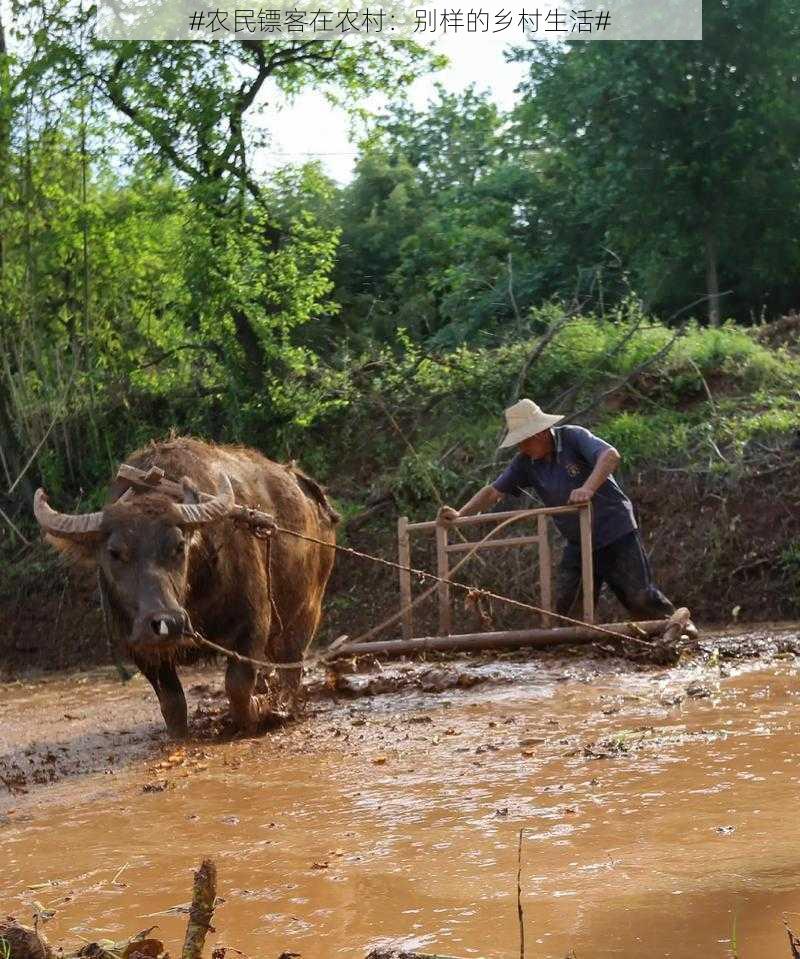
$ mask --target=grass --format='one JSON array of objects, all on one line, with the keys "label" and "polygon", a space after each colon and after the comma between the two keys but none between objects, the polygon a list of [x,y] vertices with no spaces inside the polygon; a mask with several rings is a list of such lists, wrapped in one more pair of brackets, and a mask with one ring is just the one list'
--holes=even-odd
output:
[{"label": "grass", "polygon": [[[754,331],[728,324],[712,330],[691,322],[675,340],[675,331],[629,305],[610,316],[582,315],[570,319],[528,369],[521,391],[552,411],[571,414],[589,407],[588,415],[577,418],[621,449],[626,469],[653,466],[698,468],[722,479],[746,461],[754,443],[782,444],[800,421],[800,354],[765,346]],[[505,406],[514,398],[517,379],[536,348],[541,333],[561,315],[552,305],[534,312],[530,321],[538,335],[484,346],[462,346],[444,355],[426,355],[400,333],[395,350],[386,349],[379,359],[364,357],[351,361],[357,370],[373,364],[375,376],[355,389],[356,377],[350,377],[347,407],[325,425],[327,448],[316,464],[323,475],[340,477],[343,464],[348,471],[360,469],[353,442],[368,437],[370,483],[392,490],[407,511],[430,508],[438,495],[447,500],[463,489],[473,471],[482,476],[494,468],[494,452]],[[652,358],[669,344],[668,353],[651,363]],[[401,439],[385,410],[404,432]]]}]

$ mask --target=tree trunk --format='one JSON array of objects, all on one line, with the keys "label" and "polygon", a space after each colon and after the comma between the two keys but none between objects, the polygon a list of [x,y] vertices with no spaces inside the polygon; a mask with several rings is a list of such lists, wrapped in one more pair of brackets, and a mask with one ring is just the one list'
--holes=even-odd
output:
[{"label": "tree trunk", "polygon": [[235,303],[231,309],[231,313],[237,340],[242,351],[244,363],[244,371],[250,385],[255,391],[260,392],[264,385],[264,377],[267,361],[257,334],[245,309]]},{"label": "tree trunk", "polygon": [[717,247],[715,231],[710,221],[705,226],[704,232],[706,267],[706,284],[708,299],[708,313],[709,325],[715,327],[720,325],[719,294],[719,286],[717,268]]}]

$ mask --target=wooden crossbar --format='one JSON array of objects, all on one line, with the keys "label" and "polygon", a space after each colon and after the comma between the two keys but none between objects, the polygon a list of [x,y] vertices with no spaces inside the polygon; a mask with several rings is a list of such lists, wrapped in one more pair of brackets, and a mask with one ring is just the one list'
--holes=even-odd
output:
[{"label": "wooden crossbar", "polygon": [[[546,507],[523,510],[519,510],[496,512],[491,512],[461,517],[448,522],[448,527],[457,527],[482,524],[499,521],[515,517],[523,518],[528,516],[532,517],[540,515],[553,515],[578,512],[587,508],[590,504],[575,504],[558,507]],[[437,520],[414,523],[409,523],[406,518],[408,531],[432,531],[441,525]]]},{"label": "wooden crossbar", "polygon": [[[527,545],[539,542],[539,535],[531,535],[488,540],[486,543],[481,545],[480,549],[486,549],[504,547],[519,545]],[[445,547],[447,553],[458,552],[467,552],[476,545],[476,541],[466,541],[449,544]]]}]

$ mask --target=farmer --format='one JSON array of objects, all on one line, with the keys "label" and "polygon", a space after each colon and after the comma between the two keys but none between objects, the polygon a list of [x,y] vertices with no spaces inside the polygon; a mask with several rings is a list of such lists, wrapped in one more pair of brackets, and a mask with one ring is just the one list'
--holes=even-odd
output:
[{"label": "farmer", "polygon": [[[529,399],[522,399],[505,411],[507,434],[500,447],[518,446],[518,451],[507,467],[493,483],[484,487],[459,510],[442,505],[438,518],[446,522],[485,511],[507,495],[518,495],[532,487],[546,507],[592,502],[595,601],[604,581],[635,619],[667,618],[674,610],[673,605],[654,584],[630,501],[612,475],[620,460],[619,451],[583,427],[570,425],[556,427],[564,416],[547,414]],[[556,579],[556,612],[567,616],[576,600],[581,584],[581,565],[579,517],[576,512],[552,517],[566,542]]]}]

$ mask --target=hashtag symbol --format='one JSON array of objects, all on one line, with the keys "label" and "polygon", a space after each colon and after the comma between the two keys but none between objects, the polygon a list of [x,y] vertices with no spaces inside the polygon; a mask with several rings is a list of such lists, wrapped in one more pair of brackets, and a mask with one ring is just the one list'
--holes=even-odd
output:
[{"label": "hashtag symbol", "polygon": [[604,30],[609,26],[610,20],[610,11],[602,11],[597,14],[595,31]]},{"label": "hashtag symbol", "polygon": [[205,15],[203,11],[194,10],[190,17],[190,31],[194,30],[198,30],[202,28],[204,24]]}]

